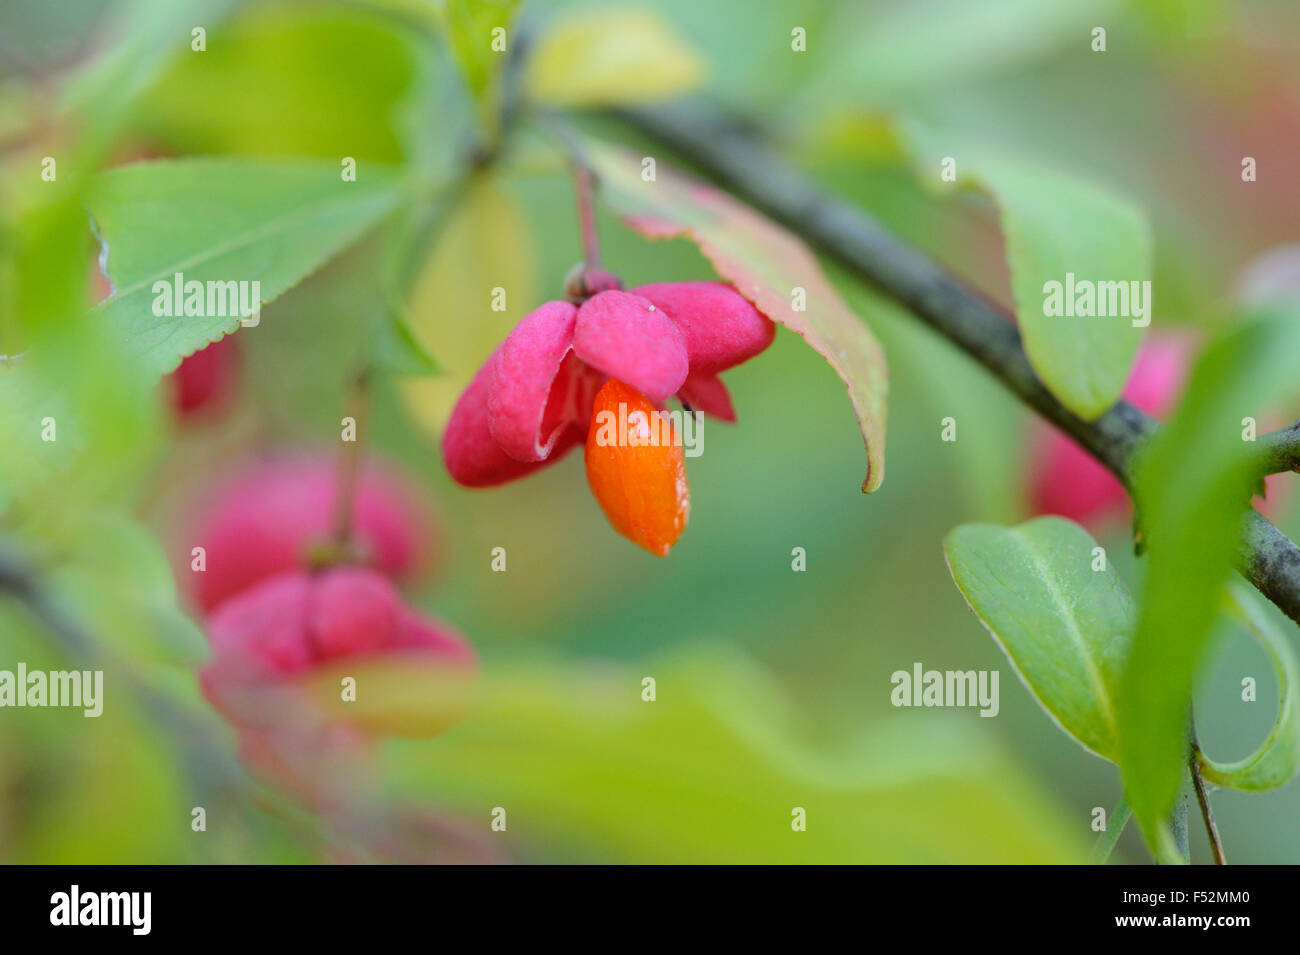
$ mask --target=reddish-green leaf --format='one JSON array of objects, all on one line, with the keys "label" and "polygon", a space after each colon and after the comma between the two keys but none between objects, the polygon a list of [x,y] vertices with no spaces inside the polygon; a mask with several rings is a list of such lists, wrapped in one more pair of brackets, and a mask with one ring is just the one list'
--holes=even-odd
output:
[{"label": "reddish-green leaf", "polygon": [[753,209],[725,193],[657,163],[653,179],[643,178],[643,157],[604,144],[587,141],[584,155],[600,179],[603,197],[637,231],[650,238],[686,237],[696,244],[718,272],[770,319],[800,334],[811,347],[823,356],[846,384],[867,450],[868,468],[862,490],[875,491],[883,479],[888,372],[882,347],[863,321],[841,300],[813,254],[801,241]]}]

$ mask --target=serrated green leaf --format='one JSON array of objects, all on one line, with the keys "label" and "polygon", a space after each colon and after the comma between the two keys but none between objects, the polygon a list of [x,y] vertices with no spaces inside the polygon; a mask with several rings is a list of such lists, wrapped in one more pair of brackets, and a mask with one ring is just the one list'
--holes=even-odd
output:
[{"label": "serrated green leaf", "polygon": [[1061,728],[1094,753],[1112,761],[1117,759],[1115,700],[1136,617],[1133,598],[1105,556],[1095,554],[1096,542],[1084,529],[1062,517],[1043,517],[1012,528],[967,524],[952,530],[945,542],[945,554],[954,582],[1041,706]]},{"label": "serrated green leaf", "polygon": [[1198,674],[1257,474],[1250,443],[1242,440],[1242,417],[1261,417],[1297,388],[1295,369],[1300,366],[1300,315],[1293,311],[1255,317],[1230,328],[1201,353],[1175,416],[1140,454],[1136,479],[1138,507],[1150,559],[1132,651],[1121,685],[1118,710],[1121,766],[1130,803],[1150,845],[1157,845],[1158,829],[1172,807],[1186,769],[1188,712],[1193,684]]},{"label": "serrated green leaf", "polygon": [[1273,664],[1278,684],[1279,702],[1274,724],[1265,740],[1253,753],[1242,759],[1229,763],[1217,762],[1201,751],[1199,757],[1204,779],[1224,787],[1253,791],[1273,789],[1286,784],[1300,771],[1300,709],[1296,700],[1296,690],[1300,680],[1300,663],[1289,641],[1264,614],[1259,605],[1261,598],[1239,581],[1233,581],[1230,587],[1235,610],[1261,644]]},{"label": "serrated green leaf", "polygon": [[393,168],[360,165],[357,182],[344,182],[338,165],[328,163],[195,159],[141,163],[112,170],[100,176],[89,204],[106,252],[106,269],[115,293],[95,310],[101,322],[118,335],[146,374],[161,375],[174,369],[182,358],[239,327],[237,316],[170,317],[154,315],[155,281],[171,282],[177,272],[186,280],[260,282],[260,300],[268,303],[357,239],[397,205],[409,183]]}]

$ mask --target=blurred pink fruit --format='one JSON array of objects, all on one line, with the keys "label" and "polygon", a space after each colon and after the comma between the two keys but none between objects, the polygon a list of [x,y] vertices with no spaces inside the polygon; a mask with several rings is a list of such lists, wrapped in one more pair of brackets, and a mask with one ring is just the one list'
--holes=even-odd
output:
[{"label": "blurred pink fruit", "polygon": [[[194,573],[196,600],[204,611],[211,612],[224,601],[273,575],[308,567],[313,546],[328,541],[334,519],[339,476],[337,462],[330,456],[299,456],[250,465],[221,486],[201,515],[192,545],[206,548],[206,570]],[[410,580],[426,566],[432,552],[433,520],[402,481],[373,465],[362,472],[354,498],[352,537],[365,564],[391,577]]]},{"label": "blurred pink fruit", "polygon": [[[340,566],[318,572],[294,571],[275,576],[224,603],[208,621],[208,637],[214,654],[199,675],[206,696],[219,711],[241,727],[285,731],[338,722],[369,732],[424,736],[440,732],[460,714],[461,691],[476,669],[476,657],[466,639],[448,625],[422,617],[405,605],[390,580],[367,568]],[[342,699],[339,674],[350,676],[357,682],[355,701]],[[395,699],[394,687],[405,685],[408,700]],[[424,705],[409,706],[410,697],[424,697]]]},{"label": "blurred pink fruit", "polygon": [[[1034,513],[1058,514],[1085,525],[1095,524],[1124,513],[1128,507],[1128,496],[1121,483],[1104,467],[1070,438],[1051,426],[1036,422],[1030,459],[1029,486],[1030,505]],[[1185,337],[1151,336],[1141,347],[1123,396],[1140,409],[1157,418],[1165,416],[1177,402],[1194,354],[1193,343]]]},{"label": "blurred pink fruit", "polygon": [[182,420],[189,420],[201,415],[210,414],[227,406],[234,393],[239,373],[239,349],[233,335],[229,335],[187,356],[169,377],[173,406]]},{"label": "blurred pink fruit", "polygon": [[[1087,526],[1094,526],[1128,513],[1130,508],[1127,492],[1116,478],[1070,438],[1049,425],[1037,424],[1030,461],[1030,505],[1034,512],[1060,515]],[[1123,397],[1155,418],[1165,418],[1177,403],[1195,355],[1195,343],[1188,336],[1164,336],[1148,338],[1141,348]],[[1266,478],[1267,496],[1255,503],[1266,517],[1277,511],[1286,492],[1278,474]]]}]

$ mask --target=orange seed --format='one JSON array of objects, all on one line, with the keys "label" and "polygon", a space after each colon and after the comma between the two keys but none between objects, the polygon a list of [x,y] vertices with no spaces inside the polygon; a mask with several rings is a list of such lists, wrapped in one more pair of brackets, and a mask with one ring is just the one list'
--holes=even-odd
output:
[{"label": "orange seed", "polygon": [[640,392],[613,378],[605,383],[596,396],[586,446],[586,470],[591,489],[616,531],[658,556],[666,556],[685,528],[689,512],[689,488],[686,475],[683,446],[674,426]]}]

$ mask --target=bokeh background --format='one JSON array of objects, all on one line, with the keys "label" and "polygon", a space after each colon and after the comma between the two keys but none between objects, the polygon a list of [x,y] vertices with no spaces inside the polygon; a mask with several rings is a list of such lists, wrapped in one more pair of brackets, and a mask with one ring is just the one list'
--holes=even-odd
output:
[{"label": "bokeh background", "polygon": [[[67,603],[185,718],[158,712],[108,672],[108,709],[98,721],[60,710],[0,710],[0,859],[10,862],[292,862],[386,859],[395,840],[424,861],[687,861],[1071,862],[1087,859],[1092,807],[1115,805],[1119,772],[1063,735],[1031,698],[951,583],[940,543],[962,521],[1013,523],[1030,516],[1038,424],[991,379],[950,345],[834,268],[831,277],[884,343],[891,368],[887,480],[875,495],[860,494],[864,453],[844,387],[822,359],[786,330],[767,353],[728,374],[740,424],[705,424],[705,454],[687,461],[693,499],[689,528],[667,560],[655,559],[612,532],[591,495],[577,454],[529,479],[489,491],[465,491],[446,477],[435,434],[460,381],[532,305],[560,296],[565,273],[581,257],[571,184],[560,156],[527,129],[450,204],[413,258],[408,315],[449,378],[377,383],[368,439],[372,453],[407,472],[438,515],[436,570],[407,595],[469,636],[483,659],[482,699],[461,724],[437,739],[388,743],[346,774],[368,823],[345,826],[268,781],[225,787],[235,737],[196,690],[201,623],[187,603],[188,523],[216,474],[276,449],[337,447],[338,425],[383,242],[369,238],[264,309],[261,326],[236,333],[242,365],[233,405],[198,423],[171,416],[163,382],[157,439],[119,494],[131,528],[84,527],[85,558],[63,574]],[[681,46],[689,90],[742,116],[827,189],[867,210],[998,301],[1010,301],[996,207],[980,192],[941,193],[899,153],[891,123],[915,118],[954,137],[977,136],[1110,186],[1144,206],[1156,230],[1155,332],[1207,332],[1231,314],[1244,276],[1259,257],[1300,238],[1300,9],[1292,2],[948,0],[908,3],[662,0],[621,5]],[[7,3],[0,15],[0,123],[5,196],[29,190],[43,135],[60,135],[56,90],[97,58],[134,41],[176,47],[140,79],[103,165],[152,156],[356,157],[363,162],[448,163],[476,119],[424,0],[167,5],[49,0]],[[1268,661],[1245,635],[1226,627],[1197,697],[1197,728],[1206,751],[1224,758],[1252,750],[1271,725],[1275,686]],[[1271,794],[1213,796],[1228,856],[1234,863],[1300,860],[1300,797],[1294,784]],[[889,674],[919,661],[928,668],[1001,670],[1001,713],[892,708]],[[605,263],[630,283],[713,277],[707,263],[688,242],[650,243],[601,212]],[[0,666],[61,667],[58,649],[19,609],[0,598]],[[612,7],[529,0],[510,26],[542,38],[566,17]],[[1136,586],[1127,512],[1094,518],[1089,527]],[[574,120],[601,136],[675,159],[616,118],[590,109]],[[1148,861],[1137,834],[1127,832],[1114,861]],[[1300,513],[1283,499],[1272,515],[1294,538]],[[207,52],[189,52],[189,26],[207,27]],[[1259,703],[1239,701],[1244,675],[1259,679]],[[487,289],[507,288],[509,311],[491,312]],[[940,441],[940,419],[959,417],[959,440]],[[208,807],[208,831],[191,831],[191,807]],[[808,809],[808,832],[791,832],[791,807]],[[1244,155],[1258,159],[1258,182],[1240,181]],[[1089,49],[1092,26],[1108,29],[1106,53]],[[24,540],[39,552],[40,521],[25,520]],[[642,677],[657,678],[658,701],[641,702]],[[507,832],[488,830],[495,806],[507,808]],[[807,52],[790,51],[792,27],[807,29]],[[506,548],[508,571],[491,572],[491,548]],[[807,572],[791,572],[793,547],[807,550]],[[157,648],[196,645],[185,660]]]}]

